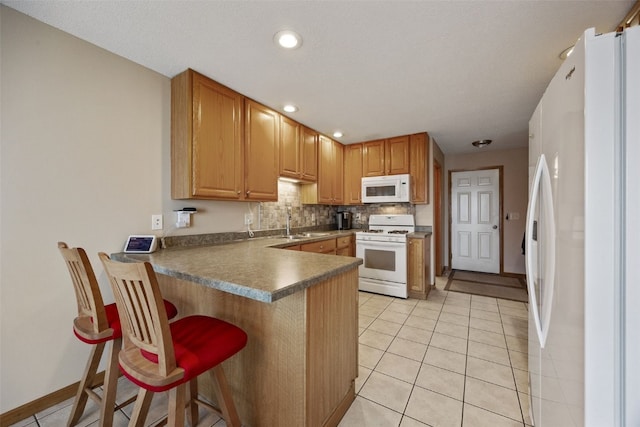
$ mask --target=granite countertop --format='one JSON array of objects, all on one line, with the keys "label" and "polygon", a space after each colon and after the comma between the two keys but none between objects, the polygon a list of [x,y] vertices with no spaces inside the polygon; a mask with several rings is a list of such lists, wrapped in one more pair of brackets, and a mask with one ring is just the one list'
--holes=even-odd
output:
[{"label": "granite countertop", "polygon": [[281,237],[273,237],[257,238],[216,245],[171,248],[159,250],[152,254],[132,254],[120,253],[112,254],[112,258],[121,261],[149,261],[157,273],[196,283],[233,294],[268,303],[275,301],[339,274],[357,267],[363,261],[358,258],[288,250],[282,250],[283,247],[354,234],[350,231],[332,231],[292,240]]}]

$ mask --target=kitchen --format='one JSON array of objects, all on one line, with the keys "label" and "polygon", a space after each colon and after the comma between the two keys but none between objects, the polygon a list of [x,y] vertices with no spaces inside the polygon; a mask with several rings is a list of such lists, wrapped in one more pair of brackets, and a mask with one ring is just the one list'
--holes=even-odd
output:
[{"label": "kitchen", "polygon": [[[33,20],[3,6],[2,76],[3,82],[2,246],[3,258],[2,313],[2,384],[10,384],[11,395],[2,394],[2,412],[65,386],[77,378],[77,366],[84,363],[83,348],[70,334],[69,313],[73,311],[71,291],[63,281],[65,272],[51,244],[61,237],[85,246],[91,255],[101,250],[117,251],[129,233],[148,230],[150,215],[164,212],[166,225],[173,223],[172,210],[194,205],[200,211],[193,217],[194,227],[186,233],[244,231],[243,218],[248,209],[257,210],[256,204],[229,202],[208,203],[199,201],[180,202],[170,198],[170,118],[170,83],[168,78]],[[427,205],[414,208],[417,224],[430,226],[434,215]],[[333,218],[327,207],[302,217],[311,220],[314,213],[318,225]],[[30,349],[35,345],[49,350],[51,357],[46,364]],[[23,366],[18,377],[4,366]],[[48,312],[47,321],[39,323],[37,313]],[[271,220],[283,229],[284,215]],[[56,145],[44,143],[51,134],[56,135]],[[51,304],[60,305],[64,310],[49,310]],[[50,283],[54,272],[60,283]],[[26,103],[30,99],[39,99],[39,104]],[[15,87],[4,82],[20,82]],[[440,156],[433,147],[433,158]]]}]

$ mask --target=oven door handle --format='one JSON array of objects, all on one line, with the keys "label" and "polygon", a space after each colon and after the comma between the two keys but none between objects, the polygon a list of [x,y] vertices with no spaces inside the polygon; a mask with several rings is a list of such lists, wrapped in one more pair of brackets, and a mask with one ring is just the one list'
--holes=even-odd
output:
[{"label": "oven door handle", "polygon": [[406,242],[401,242],[379,241],[374,241],[368,240],[360,241],[356,240],[356,246],[360,245],[362,247],[374,247],[386,249],[397,248],[401,248],[406,247]]}]

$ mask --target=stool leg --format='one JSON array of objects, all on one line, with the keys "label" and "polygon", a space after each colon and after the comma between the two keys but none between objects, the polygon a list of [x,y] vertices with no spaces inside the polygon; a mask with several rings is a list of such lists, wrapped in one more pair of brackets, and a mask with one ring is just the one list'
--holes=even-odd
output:
[{"label": "stool leg", "polygon": [[241,426],[239,417],[231,395],[225,375],[221,365],[217,365],[209,371],[212,372],[214,389],[220,408],[226,423],[227,427],[239,427]]},{"label": "stool leg", "polygon": [[169,390],[169,404],[167,425],[174,427],[184,427],[185,412],[184,414],[185,405],[186,383],[183,383]]},{"label": "stool leg", "polygon": [[119,371],[118,360],[118,356],[121,348],[122,338],[118,338],[111,341],[109,349],[103,389],[103,394],[101,404],[101,408],[100,427],[111,427],[113,423],[115,401],[117,389],[117,383]]},{"label": "stool leg", "polygon": [[86,389],[92,386],[105,345],[105,343],[100,343],[93,346],[83,376],[79,384],[70,417],[67,424],[69,427],[76,425],[83,413],[85,408],[88,396]]},{"label": "stool leg", "polygon": [[129,424],[129,427],[143,427],[149,410],[152,399],[154,393],[150,391],[140,387],[138,394],[131,416]]},{"label": "stool leg", "polygon": [[198,389],[197,378],[193,378],[189,383],[189,398],[187,410],[187,415],[189,423],[192,427],[194,427],[198,424],[199,420],[199,410],[198,405],[195,400],[198,399]]}]

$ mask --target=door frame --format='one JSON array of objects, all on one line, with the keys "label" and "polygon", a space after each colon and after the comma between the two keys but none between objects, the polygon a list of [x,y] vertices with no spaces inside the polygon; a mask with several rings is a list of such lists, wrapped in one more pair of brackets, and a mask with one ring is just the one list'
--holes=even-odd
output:
[{"label": "door frame", "polygon": [[461,172],[472,172],[476,171],[497,169],[499,174],[499,240],[499,267],[500,275],[504,275],[504,261],[503,256],[504,238],[503,197],[504,190],[503,187],[503,165],[496,166],[489,166],[476,168],[458,169],[453,169],[448,171],[448,211],[449,215],[448,222],[448,260],[449,269],[452,270],[452,186],[452,173]]},{"label": "door frame", "polygon": [[435,254],[435,258],[434,267],[435,267],[434,276],[441,276],[443,272],[443,251],[442,228],[443,219],[442,202],[442,180],[443,176],[442,171],[442,165],[434,158],[433,163],[434,174],[433,172],[433,201],[434,205],[433,209],[434,215],[434,223],[433,230]]}]

